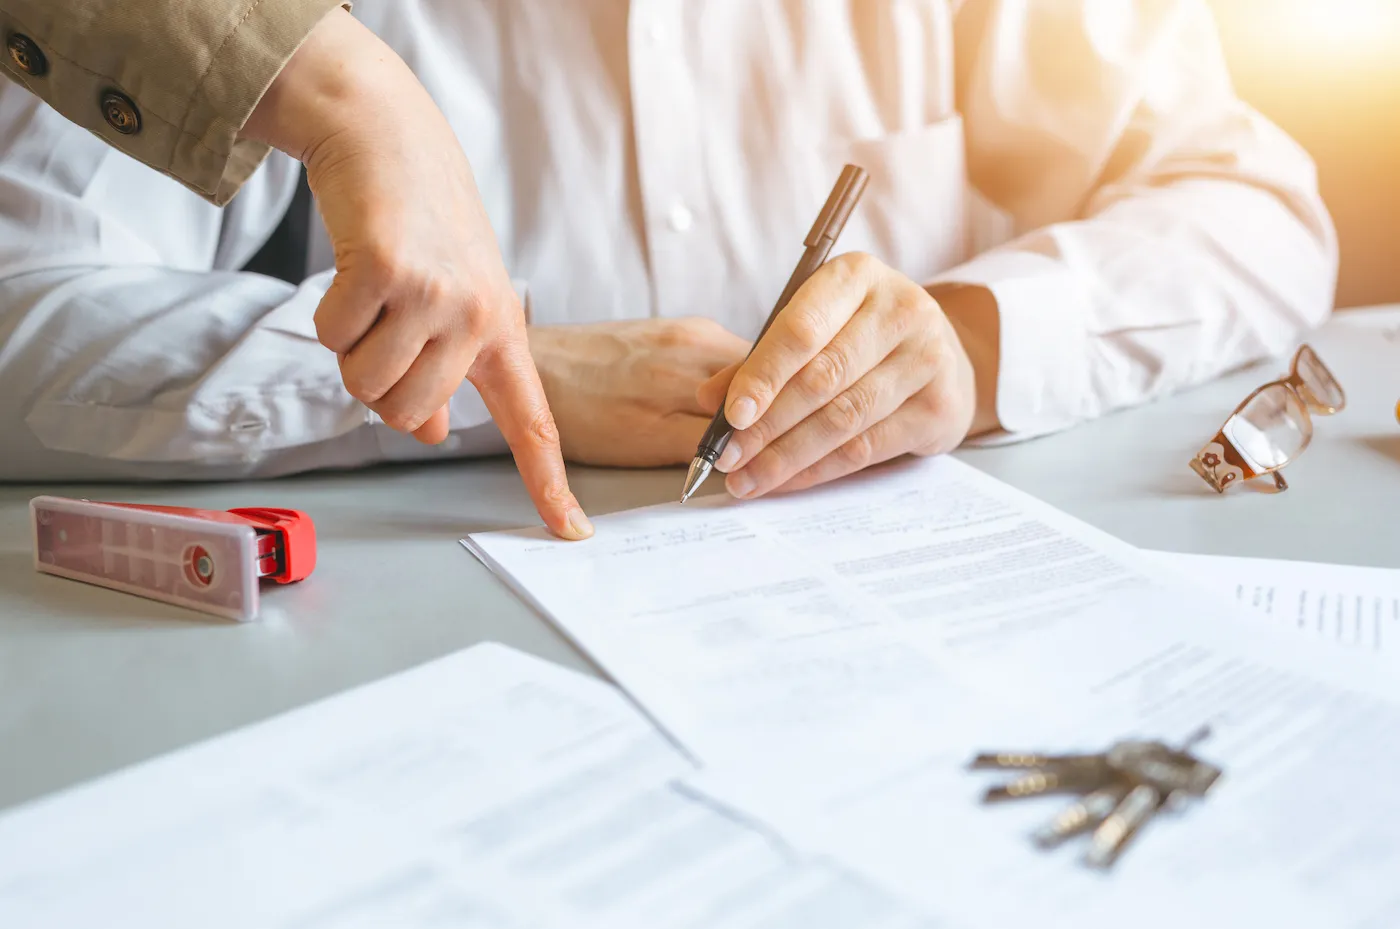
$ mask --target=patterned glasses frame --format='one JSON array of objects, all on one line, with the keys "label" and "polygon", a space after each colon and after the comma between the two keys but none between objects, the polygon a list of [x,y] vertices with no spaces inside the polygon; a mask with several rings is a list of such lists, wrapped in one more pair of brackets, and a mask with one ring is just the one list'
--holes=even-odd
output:
[{"label": "patterned glasses frame", "polygon": [[[1301,455],[1307,448],[1312,438],[1312,415],[1333,415],[1345,408],[1345,394],[1337,380],[1309,345],[1303,344],[1295,353],[1287,376],[1264,384],[1252,392],[1239,404],[1213,437],[1190,462],[1190,467],[1216,491],[1222,493],[1235,484],[1268,474],[1272,476],[1279,491],[1288,490],[1288,484],[1280,470]],[[1283,459],[1272,465],[1261,463],[1257,455],[1252,458],[1241,449],[1233,434],[1240,431],[1233,426],[1263,395],[1286,390],[1297,404],[1291,412],[1298,420],[1291,423],[1299,437],[1298,447],[1290,454],[1273,451]],[[1285,404],[1284,417],[1290,412]]]}]

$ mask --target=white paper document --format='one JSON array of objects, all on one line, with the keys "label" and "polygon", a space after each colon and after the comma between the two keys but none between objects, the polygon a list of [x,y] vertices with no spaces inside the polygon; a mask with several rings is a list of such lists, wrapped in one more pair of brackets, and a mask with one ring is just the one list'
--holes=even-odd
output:
[{"label": "white paper document", "polygon": [[1195,583],[1219,593],[1248,608],[1244,613],[1265,618],[1280,626],[1346,647],[1364,651],[1385,652],[1400,662],[1400,570],[1369,567],[1292,561],[1158,552],[1158,556]]},{"label": "white paper document", "polygon": [[[1158,561],[950,458],[899,463],[812,492],[739,504],[716,498],[601,517],[589,542],[563,544],[532,530],[474,535],[468,546],[589,653],[708,768],[697,786],[899,892],[948,926],[1003,926],[1035,920],[1084,926],[1270,925],[1365,929],[1400,926],[1400,802],[1375,778],[1400,762],[1400,680],[1373,656],[1318,649],[1296,636],[1237,621],[1221,599],[1185,585]],[[1071,854],[1037,854],[1027,838],[1029,827],[1054,813],[1054,803],[985,809],[975,799],[988,780],[962,770],[974,749],[1089,750],[1126,735],[1179,737],[1208,722],[1216,733],[1201,750],[1228,772],[1215,793],[1197,809],[1152,826],[1108,879],[1080,869]]]},{"label": "white paper document", "polygon": [[91,927],[287,929],[619,927],[913,929],[924,921],[874,885],[830,864],[805,859],[675,784],[692,767],[614,688],[501,647],[488,644],[0,816],[0,926],[29,929],[87,929]]}]

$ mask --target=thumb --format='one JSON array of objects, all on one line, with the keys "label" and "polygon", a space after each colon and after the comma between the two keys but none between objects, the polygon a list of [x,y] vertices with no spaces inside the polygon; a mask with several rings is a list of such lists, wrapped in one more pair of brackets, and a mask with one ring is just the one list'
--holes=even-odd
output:
[{"label": "thumb", "polygon": [[413,433],[414,438],[426,445],[438,445],[447,439],[449,432],[449,406],[443,406],[430,416],[428,420]]},{"label": "thumb", "polygon": [[711,416],[718,411],[725,401],[728,389],[734,376],[743,362],[736,362],[721,370],[702,383],[697,390],[697,402],[702,409]]}]

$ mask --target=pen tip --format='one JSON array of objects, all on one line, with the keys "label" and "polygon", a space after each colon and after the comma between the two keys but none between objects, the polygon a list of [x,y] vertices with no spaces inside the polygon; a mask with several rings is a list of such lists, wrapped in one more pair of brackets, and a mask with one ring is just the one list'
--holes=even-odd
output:
[{"label": "pen tip", "polygon": [[680,501],[683,504],[691,498],[712,469],[711,465],[702,458],[697,457],[691,464],[683,489]]}]

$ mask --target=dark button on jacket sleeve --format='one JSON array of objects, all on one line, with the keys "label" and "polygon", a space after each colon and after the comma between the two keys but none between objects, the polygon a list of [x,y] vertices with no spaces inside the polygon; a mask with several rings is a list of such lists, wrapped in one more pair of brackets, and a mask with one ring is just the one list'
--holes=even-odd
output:
[{"label": "dark button on jacket sleeve", "polygon": [[351,5],[347,0],[62,0],[0,0],[0,31],[7,53],[0,57],[0,72],[28,88],[60,113],[131,156],[176,179],[216,204],[225,204],[266,157],[267,146],[239,139],[239,133],[271,82],[321,18],[334,7]]}]

